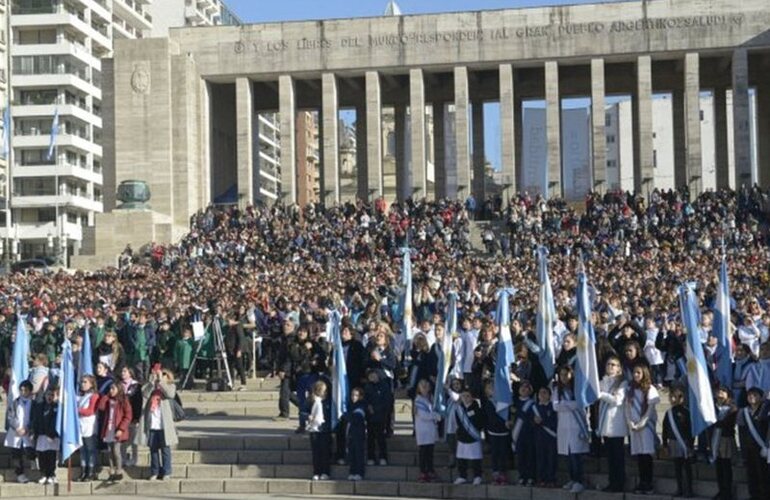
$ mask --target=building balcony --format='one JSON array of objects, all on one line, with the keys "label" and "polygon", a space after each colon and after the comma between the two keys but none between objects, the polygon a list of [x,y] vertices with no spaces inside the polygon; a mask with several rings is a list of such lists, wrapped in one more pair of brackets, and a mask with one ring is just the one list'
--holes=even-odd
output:
[{"label": "building balcony", "polygon": [[[77,136],[64,133],[60,133],[57,138],[56,147],[61,148],[65,147],[77,149],[85,153],[91,153],[100,157],[102,156],[102,147],[88,139]],[[43,149],[48,148],[50,141],[50,134],[38,134],[36,135],[14,135],[12,144],[13,148]]]},{"label": "building balcony", "polygon": [[101,129],[102,127],[102,119],[93,113],[86,107],[74,104],[16,104],[12,107],[14,118],[43,117],[53,117],[57,109],[59,113],[60,117],[72,116]]},{"label": "building balcony", "polygon": [[[49,235],[56,237],[60,229],[62,234],[66,234],[70,240],[82,241],[82,234],[83,230],[80,225],[68,222],[64,222],[59,229],[55,222],[17,222],[19,240],[42,240],[47,242]],[[5,238],[6,227],[4,226],[0,228],[0,238]],[[10,237],[13,238],[16,236],[16,232],[12,227]]]},{"label": "building balcony", "polygon": [[35,165],[31,166],[15,164],[12,173],[12,178],[43,177],[71,177],[94,183],[99,185],[103,185],[103,177],[101,172],[97,172],[84,166],[64,163],[57,165]]},{"label": "building balcony", "polygon": [[150,16],[144,10],[142,5],[138,4],[135,0],[113,0],[113,15],[117,15],[125,21],[125,23],[129,24],[141,33],[144,30],[149,30],[152,28],[151,17],[148,19],[145,15]]},{"label": "building balcony", "polygon": [[12,208],[49,208],[54,207],[58,204],[59,207],[72,207],[81,209],[85,211],[103,212],[103,207],[102,203],[86,197],[85,192],[83,195],[71,194],[65,194],[58,196],[51,194],[30,194],[30,195],[14,193],[12,200]]},{"label": "building balcony", "polygon": [[87,65],[101,71],[101,61],[92,55],[89,49],[84,45],[63,39],[54,44],[38,44],[22,45],[14,44],[12,48],[12,56],[35,56],[66,55],[73,56]]},{"label": "building balcony", "polygon": [[15,89],[26,87],[40,88],[43,87],[55,87],[59,88],[66,87],[71,87],[77,89],[86,94],[91,94],[96,100],[101,100],[101,89],[95,86],[81,76],[68,73],[62,73],[58,74],[14,74],[12,84]]}]

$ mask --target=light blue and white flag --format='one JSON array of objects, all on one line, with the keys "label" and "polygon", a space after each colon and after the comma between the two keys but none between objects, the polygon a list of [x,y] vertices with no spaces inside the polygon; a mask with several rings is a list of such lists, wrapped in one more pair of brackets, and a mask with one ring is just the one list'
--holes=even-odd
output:
[{"label": "light blue and white flag", "polygon": [[334,351],[334,361],[332,373],[332,394],[331,427],[332,431],[336,428],[340,418],[344,415],[347,410],[349,394],[345,355],[341,337],[341,314],[336,310],[330,312],[328,321],[330,325],[330,336],[329,340],[332,344]]},{"label": "light blue and white flag", "polygon": [[56,429],[60,437],[61,451],[61,461],[65,461],[82,446],[82,440],[78,412],[75,372],[73,364],[71,342],[65,338],[63,345],[61,371],[59,389],[59,408],[57,416]]},{"label": "light blue and white flag", "polygon": [[514,361],[513,343],[511,334],[510,323],[509,297],[515,294],[516,290],[511,288],[502,288],[498,294],[498,301],[495,318],[498,326],[497,356],[494,377],[494,398],[497,412],[499,416],[507,421],[509,408],[513,402],[513,392],[510,377],[510,367]]},{"label": "light blue and white flag", "polygon": [[552,288],[548,273],[548,265],[547,250],[543,247],[539,247],[537,251],[539,270],[540,291],[536,316],[536,336],[539,349],[538,358],[546,376],[549,380],[553,377],[555,361],[554,340],[554,336],[553,329],[557,320]]},{"label": "light blue and white flag", "polygon": [[726,257],[724,255],[721,262],[719,280],[715,302],[713,311],[714,315],[713,328],[714,335],[718,340],[718,344],[716,354],[716,377],[720,384],[728,388],[732,388],[733,378],[733,363],[734,359],[733,346],[730,330],[730,297]]},{"label": "light blue and white flag", "polygon": [[83,375],[94,375],[93,366],[92,349],[89,329],[86,325],[83,336],[83,340],[79,358],[78,377],[82,378]]},{"label": "light blue and white flag", "polygon": [[446,409],[444,389],[451,365],[453,342],[453,337],[457,331],[457,293],[453,291],[448,293],[448,301],[447,305],[444,338],[440,345],[437,346],[438,358],[438,374],[434,396],[434,407],[437,412],[444,413]]},{"label": "light blue and white flag", "polygon": [[57,142],[60,127],[59,122],[59,117],[58,108],[56,108],[52,123],[50,137],[49,145],[46,157],[47,162],[53,159]]},{"label": "light blue and white flag", "polygon": [[708,374],[707,366],[700,338],[700,313],[694,291],[694,284],[682,284],[679,288],[679,298],[681,315],[686,332],[686,349],[685,353],[687,362],[686,368],[687,374],[692,435],[697,436],[709,426],[717,421],[713,396]]},{"label": "light blue and white flag", "polygon": [[10,153],[11,116],[11,112],[10,105],[7,105],[4,111],[3,116],[3,157],[7,159]]},{"label": "light blue and white flag", "polygon": [[413,336],[413,297],[412,274],[411,251],[408,247],[402,249],[403,258],[401,282],[403,288],[402,295],[403,304],[402,305],[402,332],[406,341],[406,345],[404,350],[407,354],[411,348],[411,343]]},{"label": "light blue and white flag", "polygon": [[16,334],[13,346],[12,357],[12,368],[9,386],[9,393],[7,401],[10,406],[19,396],[19,384],[29,378],[29,340],[25,323],[25,317],[19,314],[17,318]]},{"label": "light blue and white flag", "polygon": [[581,269],[578,273],[578,279],[576,297],[578,319],[575,373],[575,400],[583,408],[587,407],[597,400],[600,391],[599,386],[598,368],[595,345],[596,341],[594,329],[592,322],[592,313],[591,296],[585,271]]}]

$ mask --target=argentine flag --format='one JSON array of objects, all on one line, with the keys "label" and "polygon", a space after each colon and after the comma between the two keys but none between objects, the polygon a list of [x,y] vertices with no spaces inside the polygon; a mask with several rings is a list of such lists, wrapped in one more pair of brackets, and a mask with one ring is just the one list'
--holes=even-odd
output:
[{"label": "argentine flag", "polygon": [[7,400],[8,405],[12,404],[19,396],[19,384],[29,378],[29,341],[24,318],[20,313],[17,317],[16,335],[13,346],[12,359],[12,368],[9,386],[9,394]]},{"label": "argentine flag", "polygon": [[539,247],[537,251],[538,258],[540,290],[536,318],[536,334],[539,351],[538,356],[540,363],[544,370],[546,376],[549,380],[553,377],[555,360],[553,329],[557,319],[551,284],[548,273],[548,267],[547,250],[543,247]]},{"label": "argentine flag", "polygon": [[437,351],[439,355],[438,364],[438,374],[434,396],[434,408],[438,411],[443,413],[446,410],[445,405],[444,387],[447,381],[452,358],[453,338],[457,331],[457,293],[453,291],[448,293],[448,301],[447,306],[444,338],[441,344],[437,346]]},{"label": "argentine flag", "polygon": [[497,356],[494,377],[494,398],[497,412],[500,417],[506,420],[508,419],[508,410],[513,402],[513,394],[510,377],[510,367],[514,360],[513,345],[510,327],[509,297],[516,292],[511,288],[504,288],[498,294],[498,301],[496,313],[496,319],[498,326]]},{"label": "argentine flag", "polygon": [[575,397],[578,404],[584,408],[589,406],[598,399],[599,391],[599,379],[595,345],[596,341],[594,329],[591,322],[592,314],[591,301],[588,282],[585,272],[581,269],[578,273],[578,280],[576,296],[578,318],[577,341],[575,372]]},{"label": "argentine flag", "polygon": [[330,312],[329,316],[330,332],[330,338],[334,351],[334,364],[332,372],[332,394],[331,427],[333,431],[336,428],[340,418],[344,415],[347,410],[347,405],[349,394],[345,355],[341,337],[341,314],[336,310]]},{"label": "argentine flag", "polygon": [[694,284],[684,284],[679,287],[679,298],[681,314],[686,332],[686,346],[687,374],[692,435],[697,436],[709,426],[717,421],[713,396],[709,380],[706,362],[700,338],[700,313],[694,291]]},{"label": "argentine flag", "polygon": [[732,389],[733,377],[732,363],[734,359],[733,346],[730,331],[730,298],[726,258],[723,256],[721,262],[718,287],[713,311],[714,315],[713,328],[714,335],[718,340],[718,345],[716,353],[716,376],[720,384]]},{"label": "argentine flag", "polygon": [[50,136],[50,140],[46,158],[47,161],[51,161],[53,159],[60,127],[59,122],[59,117],[58,108],[56,108],[52,123]]},{"label": "argentine flag", "polygon": [[412,308],[413,306],[412,267],[411,258],[411,251],[408,247],[402,249],[403,257],[403,263],[401,280],[403,289],[402,322],[402,331],[407,342],[403,352],[408,354],[413,336],[412,320],[413,314]]},{"label": "argentine flag", "polygon": [[82,446],[82,442],[78,412],[75,373],[72,357],[72,348],[69,340],[65,339],[63,345],[61,370],[59,390],[59,410],[57,415],[56,430],[60,437],[61,449],[61,462],[65,461]]},{"label": "argentine flag", "polygon": [[87,325],[84,331],[81,352],[79,358],[78,377],[82,377],[84,375],[94,375],[93,366],[92,350],[89,329]]}]

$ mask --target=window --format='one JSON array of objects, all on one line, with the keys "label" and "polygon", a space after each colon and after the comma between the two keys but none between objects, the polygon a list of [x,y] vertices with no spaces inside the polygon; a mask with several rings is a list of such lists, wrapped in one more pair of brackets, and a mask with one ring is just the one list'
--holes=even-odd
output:
[{"label": "window", "polygon": [[701,110],[699,112],[700,119],[699,117],[700,121],[702,121],[704,120],[704,112],[705,111]]},{"label": "window", "polygon": [[607,168],[613,169],[617,167],[617,161],[615,160],[607,160]]},{"label": "window", "polygon": [[610,113],[606,113],[605,116],[605,127],[611,127],[612,123],[612,116]]},{"label": "window", "polygon": [[657,168],[658,164],[657,163],[657,151],[655,148],[653,151],[653,168]]},{"label": "window", "polygon": [[607,136],[607,143],[609,144],[613,144],[616,142],[616,138],[614,134],[612,134]]}]

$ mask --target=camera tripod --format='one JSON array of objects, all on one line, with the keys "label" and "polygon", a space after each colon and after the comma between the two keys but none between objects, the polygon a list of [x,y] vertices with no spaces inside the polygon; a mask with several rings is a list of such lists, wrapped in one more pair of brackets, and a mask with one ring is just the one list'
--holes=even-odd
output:
[{"label": "camera tripod", "polygon": [[[213,359],[216,359],[217,371],[217,376],[221,379],[224,370],[228,390],[233,390],[233,384],[226,353],[221,325],[221,316],[217,313],[209,324],[214,343],[214,354]],[[198,341],[195,353],[181,388],[185,388],[190,378],[194,373],[197,361],[200,359],[200,352],[204,342],[205,336]]]}]

